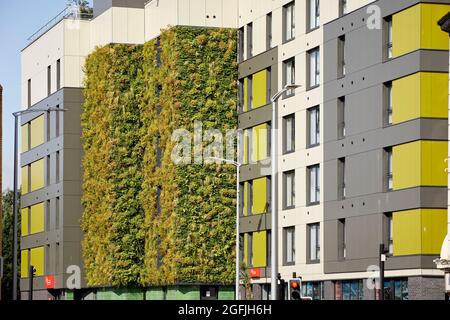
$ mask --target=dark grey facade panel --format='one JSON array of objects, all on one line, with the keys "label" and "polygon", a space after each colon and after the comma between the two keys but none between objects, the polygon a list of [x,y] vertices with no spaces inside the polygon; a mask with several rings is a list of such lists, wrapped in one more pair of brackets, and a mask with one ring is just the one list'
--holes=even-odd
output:
[{"label": "dark grey facade panel", "polygon": [[240,218],[240,233],[246,233],[259,231],[264,230],[270,230],[271,228],[271,215],[269,214],[259,214],[261,215],[257,215],[245,216]]}]

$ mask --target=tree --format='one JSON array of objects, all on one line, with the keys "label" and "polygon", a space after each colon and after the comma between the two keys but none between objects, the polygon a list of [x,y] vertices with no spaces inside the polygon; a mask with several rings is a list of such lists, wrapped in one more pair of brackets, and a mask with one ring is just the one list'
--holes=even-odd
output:
[{"label": "tree", "polygon": [[[12,286],[13,282],[12,261],[13,253],[12,255],[13,231],[13,191],[7,190],[3,195],[3,225],[2,236],[4,264],[4,274],[2,282],[1,280],[2,294],[2,300],[12,300]],[[18,217],[18,230],[20,230],[20,214]],[[20,254],[18,254],[18,265],[20,265]],[[20,276],[20,267],[18,270],[18,276]],[[18,240],[20,235],[20,232],[18,232]]]},{"label": "tree", "polygon": [[79,7],[80,13],[83,14],[91,14],[93,13],[93,9],[90,5],[90,2],[87,0],[68,0],[67,5],[68,7],[72,6],[76,6]]}]

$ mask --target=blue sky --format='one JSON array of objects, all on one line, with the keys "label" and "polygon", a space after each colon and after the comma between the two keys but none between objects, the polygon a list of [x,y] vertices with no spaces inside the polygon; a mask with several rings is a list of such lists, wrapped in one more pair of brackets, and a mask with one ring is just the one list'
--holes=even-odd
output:
[{"label": "blue sky", "polygon": [[13,181],[13,158],[14,120],[12,114],[15,110],[20,110],[20,74],[21,70],[20,61],[20,52],[27,44],[27,38],[43,26],[65,8],[68,0],[0,0],[0,37],[2,44],[0,48],[0,84],[4,87],[3,98],[3,149],[2,153],[3,159],[3,189],[9,188],[12,189]]}]

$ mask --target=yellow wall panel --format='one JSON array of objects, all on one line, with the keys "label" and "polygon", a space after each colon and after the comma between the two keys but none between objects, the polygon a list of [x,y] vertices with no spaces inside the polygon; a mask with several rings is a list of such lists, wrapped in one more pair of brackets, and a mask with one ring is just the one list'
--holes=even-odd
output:
[{"label": "yellow wall panel", "polygon": [[28,250],[22,250],[21,253],[21,278],[27,278],[28,276]]},{"label": "yellow wall panel", "polygon": [[249,111],[248,90],[249,89],[248,82],[248,78],[245,78],[244,81],[244,104],[243,111],[245,112]]},{"label": "yellow wall panel", "polygon": [[35,234],[37,233],[44,232],[44,203],[40,203],[31,207],[31,219],[30,234]]},{"label": "yellow wall panel", "polygon": [[264,70],[262,71],[257,73],[253,75],[253,109],[255,109],[263,106],[267,104],[268,103],[267,98],[267,72],[268,71]]},{"label": "yellow wall panel", "polygon": [[420,4],[412,7],[393,15],[392,21],[393,57],[397,57],[416,50],[420,47],[421,29],[421,11]]},{"label": "yellow wall panel", "polygon": [[253,128],[252,139],[252,161],[255,162],[263,160],[268,158],[268,135],[269,133],[267,124],[263,124]]},{"label": "yellow wall panel", "polygon": [[394,256],[399,256],[423,254],[439,254],[442,244],[447,232],[447,210],[443,209],[418,209],[398,212],[393,213],[393,226]]},{"label": "yellow wall panel", "polygon": [[422,212],[422,254],[439,254],[441,250],[441,247],[447,233],[447,210],[443,209],[423,209]]},{"label": "yellow wall panel", "polygon": [[437,22],[450,11],[450,5],[442,4],[421,4],[421,38],[421,48],[431,49],[435,49],[448,50],[449,48],[448,36],[444,31],[443,33],[441,29]]},{"label": "yellow wall panel", "polygon": [[28,213],[29,215],[29,209],[27,208],[25,208],[21,210],[21,235],[23,236],[27,236],[29,233],[29,218]]},{"label": "yellow wall panel", "polygon": [[393,81],[392,87],[393,111],[393,123],[396,124],[418,118],[447,118],[448,108],[448,73],[437,73],[421,72]]},{"label": "yellow wall panel", "polygon": [[447,186],[447,176],[445,172],[445,163],[444,161],[447,156],[448,144],[444,141],[418,141],[393,147],[393,178],[394,190],[398,190],[420,186]]},{"label": "yellow wall panel", "polygon": [[35,162],[31,164],[31,184],[30,191],[32,192],[42,188],[45,186],[45,180],[44,163],[44,159]]},{"label": "yellow wall panel", "polygon": [[44,247],[37,247],[39,248],[34,248],[30,250],[30,263],[36,270],[35,276],[43,276],[44,274]]},{"label": "yellow wall panel", "polygon": [[45,131],[45,120],[44,115],[43,115],[31,121],[30,130],[31,139],[31,143],[30,148],[32,149],[44,143]]},{"label": "yellow wall panel", "polygon": [[253,190],[252,194],[253,196],[252,200],[253,204],[252,211],[253,214],[262,214],[267,212],[266,208],[267,204],[267,178],[263,178],[257,179],[253,181]]},{"label": "yellow wall panel", "polygon": [[21,127],[21,138],[22,142],[21,151],[22,153],[26,152],[30,149],[29,147],[29,143],[28,139],[29,135],[29,124],[27,123]]},{"label": "yellow wall panel", "polygon": [[21,187],[21,191],[22,195],[27,194],[29,191],[29,182],[28,184],[29,178],[28,171],[29,167],[27,166],[21,168],[21,181],[22,179]]},{"label": "yellow wall panel", "polygon": [[450,9],[450,5],[432,4],[418,4],[414,6],[393,15],[393,56],[397,57],[419,49],[433,49],[448,50],[449,46],[447,34],[443,33],[437,23]]},{"label": "yellow wall panel", "polygon": [[265,267],[266,265],[267,259],[266,255],[267,255],[266,245],[267,245],[266,235],[266,231],[262,231],[260,232],[254,232],[253,235],[253,267]]},{"label": "yellow wall panel", "polygon": [[250,183],[246,182],[244,184],[243,205],[243,215],[246,216],[248,215],[248,211],[249,189],[249,184]]}]

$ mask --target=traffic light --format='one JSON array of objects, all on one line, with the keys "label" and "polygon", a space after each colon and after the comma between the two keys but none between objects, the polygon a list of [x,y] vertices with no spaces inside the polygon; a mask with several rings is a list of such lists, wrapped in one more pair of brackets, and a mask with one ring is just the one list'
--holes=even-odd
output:
[{"label": "traffic light", "polygon": [[289,290],[290,296],[289,294],[290,300],[301,300],[301,280],[299,279],[293,279],[289,281]]}]

